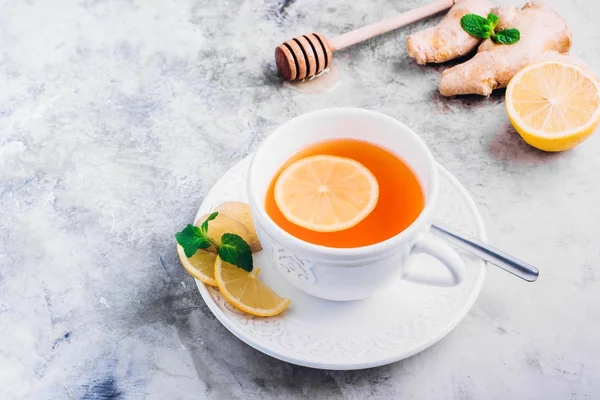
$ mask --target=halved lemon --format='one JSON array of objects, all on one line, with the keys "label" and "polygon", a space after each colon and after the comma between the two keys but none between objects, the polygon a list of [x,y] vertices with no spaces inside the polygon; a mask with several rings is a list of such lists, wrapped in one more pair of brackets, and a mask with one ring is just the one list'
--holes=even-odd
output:
[{"label": "halved lemon", "polygon": [[291,301],[278,295],[266,285],[253,273],[249,273],[233,265],[223,261],[218,255],[214,264],[215,278],[220,291],[230,304],[234,307],[239,310],[255,316],[273,316],[278,314],[285,310],[289,305]]},{"label": "halved lemon", "polygon": [[[214,272],[215,270],[215,263],[217,256],[215,253],[204,250],[198,250],[192,257],[188,258],[185,254],[182,246],[177,245],[177,251],[181,262],[187,272],[195,278],[201,281],[201,282],[210,286],[218,287]],[[257,276],[261,268],[255,267],[251,273],[252,275]]]},{"label": "halved lemon", "polygon": [[596,129],[600,121],[600,86],[597,79],[589,72],[578,66],[558,61],[546,61],[525,67],[514,76],[508,85],[506,93],[506,107],[509,119],[514,127],[528,144],[545,151],[561,151],[570,149],[588,138]]},{"label": "halved lemon", "polygon": [[332,232],[351,228],[368,216],[376,206],[379,195],[379,188],[377,180],[370,170],[360,163],[348,158],[326,155],[318,155],[304,158],[297,161],[288,166],[280,175],[275,184],[274,193],[276,204],[286,219],[299,226],[318,232]]}]

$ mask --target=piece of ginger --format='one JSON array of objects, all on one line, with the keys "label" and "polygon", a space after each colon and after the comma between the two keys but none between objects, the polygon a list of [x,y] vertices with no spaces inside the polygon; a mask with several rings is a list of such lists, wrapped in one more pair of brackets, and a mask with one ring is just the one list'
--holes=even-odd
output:
[{"label": "piece of ginger", "polygon": [[569,55],[561,54],[568,52],[571,46],[571,33],[562,18],[548,6],[534,1],[526,3],[521,9],[514,7],[500,7],[490,11],[499,16],[499,21],[496,31],[511,28],[517,28],[520,32],[520,39],[517,43],[509,45],[495,43],[489,39],[485,40],[480,46],[477,53],[472,59],[443,71],[439,86],[440,93],[444,96],[452,96],[466,94],[476,94],[489,96],[494,89],[506,87],[509,82],[518,71],[527,66],[537,62],[547,60],[570,61],[582,65],[577,59]]},{"label": "piece of ginger", "polygon": [[487,17],[492,5],[489,0],[457,0],[455,4],[437,26],[428,28],[410,35],[407,40],[407,49],[409,56],[416,60],[417,64],[436,63],[442,63],[459,57],[465,55],[474,50],[481,40],[470,35],[461,28],[460,20],[464,15],[472,13]]}]

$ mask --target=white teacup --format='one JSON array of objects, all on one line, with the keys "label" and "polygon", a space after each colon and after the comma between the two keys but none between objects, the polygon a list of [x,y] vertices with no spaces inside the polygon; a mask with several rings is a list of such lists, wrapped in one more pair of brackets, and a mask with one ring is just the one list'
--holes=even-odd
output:
[{"label": "white teacup", "polygon": [[[410,129],[395,119],[376,112],[350,108],[335,108],[308,113],[285,123],[277,129],[262,143],[253,157],[248,176],[248,198],[257,233],[265,251],[272,255],[277,270],[294,286],[314,296],[325,299],[344,301],[364,298],[398,277],[426,284],[441,286],[453,286],[461,283],[464,273],[464,262],[452,248],[429,235],[434,209],[438,199],[439,175],[432,155],[422,140]],[[357,248],[332,248],[314,244],[298,239],[282,229],[267,214],[264,207],[267,190],[274,176],[285,163],[300,150],[317,142],[338,138],[351,138],[369,141],[386,149],[399,157],[410,166],[421,184],[425,197],[425,206],[416,220],[403,231],[391,238],[376,244]],[[410,254],[426,253],[440,260],[450,273],[441,275],[419,271],[407,275],[405,267]]]}]

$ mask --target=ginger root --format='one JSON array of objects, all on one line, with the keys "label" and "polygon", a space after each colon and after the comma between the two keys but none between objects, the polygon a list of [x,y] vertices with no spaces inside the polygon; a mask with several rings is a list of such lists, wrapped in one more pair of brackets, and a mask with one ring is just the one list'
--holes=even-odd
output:
[{"label": "ginger root", "polygon": [[551,8],[539,2],[528,2],[520,9],[513,7],[501,7],[490,11],[500,17],[496,31],[511,28],[517,28],[520,32],[520,39],[517,43],[509,45],[497,44],[488,38],[481,44],[476,55],[472,59],[446,70],[442,74],[439,86],[440,93],[444,96],[452,96],[466,94],[476,94],[489,96],[494,89],[506,87],[509,82],[518,71],[527,66],[540,61],[549,60],[555,60],[571,62],[582,65],[576,58],[562,53],[568,52],[571,46],[571,33],[562,18]]},{"label": "ginger root", "polygon": [[463,16],[470,13],[480,15],[486,17],[492,7],[490,0],[457,0],[455,5],[451,8],[446,16],[442,19],[438,25],[410,35],[407,40],[407,48],[409,56],[416,60],[417,64],[436,63],[442,63],[459,57],[465,55],[474,50],[481,40],[470,35],[462,29],[460,21]]}]

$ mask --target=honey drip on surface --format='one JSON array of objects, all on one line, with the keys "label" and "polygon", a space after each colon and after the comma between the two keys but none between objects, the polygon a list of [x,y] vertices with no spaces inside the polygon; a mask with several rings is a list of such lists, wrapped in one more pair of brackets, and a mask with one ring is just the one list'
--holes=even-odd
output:
[{"label": "honey drip on surface", "polygon": [[287,82],[289,81],[284,81],[282,85],[284,87],[297,92],[305,94],[318,94],[331,92],[333,90],[340,84],[340,74],[338,69],[334,64],[328,68],[313,76],[299,81]]}]

